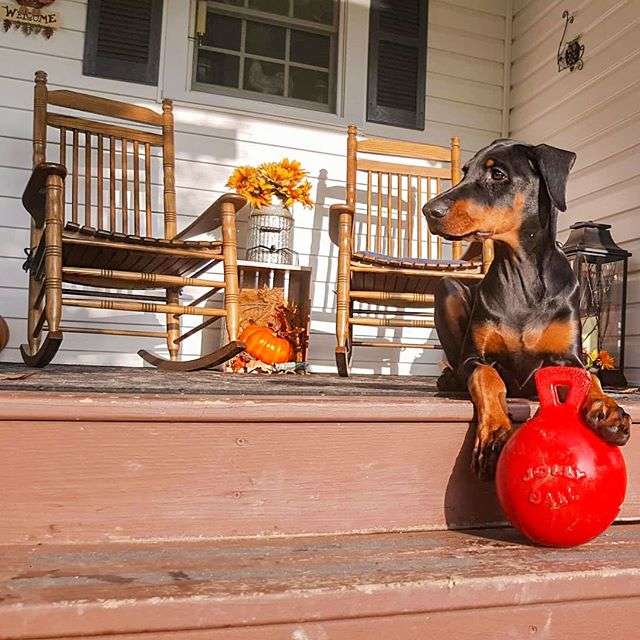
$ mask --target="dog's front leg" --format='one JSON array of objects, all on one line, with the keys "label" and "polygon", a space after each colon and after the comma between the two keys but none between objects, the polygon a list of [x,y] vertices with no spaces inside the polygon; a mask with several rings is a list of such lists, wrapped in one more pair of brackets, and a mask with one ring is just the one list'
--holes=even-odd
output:
[{"label": "dog's front leg", "polygon": [[591,374],[592,383],[587,397],[583,405],[582,412],[586,422],[601,438],[610,443],[621,446],[627,442],[630,436],[631,418],[617,403],[617,402],[603,391],[600,381],[595,374]]},{"label": "dog's front leg", "polygon": [[495,469],[500,452],[513,430],[512,424],[508,414],[506,399],[507,390],[504,381],[493,366],[478,363],[467,379],[467,386],[476,410],[476,417],[477,423],[475,444],[472,461],[472,468],[480,479],[489,480],[495,476]]}]

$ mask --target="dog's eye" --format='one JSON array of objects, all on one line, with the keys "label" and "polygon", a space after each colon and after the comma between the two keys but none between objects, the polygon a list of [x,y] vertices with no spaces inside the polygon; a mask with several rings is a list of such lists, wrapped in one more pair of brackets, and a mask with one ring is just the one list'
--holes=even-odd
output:
[{"label": "dog's eye", "polygon": [[503,181],[507,179],[507,176],[505,172],[499,168],[495,166],[491,168],[491,178],[496,181]]}]

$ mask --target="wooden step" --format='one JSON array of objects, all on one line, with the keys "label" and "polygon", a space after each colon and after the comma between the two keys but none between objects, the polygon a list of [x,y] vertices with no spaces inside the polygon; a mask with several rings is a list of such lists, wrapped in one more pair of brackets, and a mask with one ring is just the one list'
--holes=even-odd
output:
[{"label": "wooden step", "polygon": [[[469,470],[473,439],[473,408],[467,400],[423,395],[406,395],[400,392],[346,397],[273,395],[176,395],[0,391],[0,543],[98,543],[263,536],[425,530],[503,525],[506,521],[497,505],[492,484],[478,482]],[[634,435],[624,449],[629,473],[628,495],[620,515],[622,520],[640,519],[640,439]],[[509,406],[516,422],[528,418],[536,407],[527,401],[513,401]],[[640,402],[622,401],[637,422],[640,418]]]},{"label": "wooden step", "polygon": [[511,530],[427,532],[168,543],[84,545],[29,545],[0,547],[0,638],[60,638],[98,636],[104,639],[249,640],[337,640],[451,638],[502,640],[508,638],[636,638],[640,607],[640,525],[617,525],[591,544],[568,550],[543,549],[527,545]]}]

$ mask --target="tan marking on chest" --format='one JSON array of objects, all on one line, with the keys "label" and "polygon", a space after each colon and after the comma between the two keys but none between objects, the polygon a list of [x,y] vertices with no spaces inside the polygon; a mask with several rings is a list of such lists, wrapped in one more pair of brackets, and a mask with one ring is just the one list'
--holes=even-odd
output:
[{"label": "tan marking on chest", "polygon": [[474,327],[472,331],[472,338],[478,352],[481,356],[526,352],[535,353],[561,355],[568,353],[574,344],[577,328],[574,321],[555,321],[544,327],[530,328],[521,333],[509,327],[489,322]]},{"label": "tan marking on chest", "polygon": [[485,323],[475,327],[472,331],[472,335],[475,346],[481,356],[492,354],[497,355],[507,353],[517,352],[521,350],[521,346],[520,337],[517,332],[510,328],[492,323]]},{"label": "tan marking on chest", "polygon": [[554,321],[545,327],[535,328],[525,330],[522,337],[525,350],[540,353],[558,354],[560,355],[569,352],[575,341],[577,327],[575,322],[567,320],[563,321]]}]

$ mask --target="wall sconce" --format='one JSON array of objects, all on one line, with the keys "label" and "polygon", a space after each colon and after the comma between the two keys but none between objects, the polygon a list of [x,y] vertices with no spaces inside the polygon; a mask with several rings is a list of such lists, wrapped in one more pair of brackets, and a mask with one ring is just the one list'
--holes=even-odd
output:
[{"label": "wall sconce", "polygon": [[568,27],[574,20],[574,15],[565,10],[561,16],[565,21],[565,25],[562,37],[558,49],[557,60],[559,73],[568,67],[572,72],[575,68],[579,70],[584,67],[582,57],[584,52],[585,46],[580,42],[581,34],[579,34],[569,41],[565,43],[565,38]]}]

